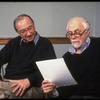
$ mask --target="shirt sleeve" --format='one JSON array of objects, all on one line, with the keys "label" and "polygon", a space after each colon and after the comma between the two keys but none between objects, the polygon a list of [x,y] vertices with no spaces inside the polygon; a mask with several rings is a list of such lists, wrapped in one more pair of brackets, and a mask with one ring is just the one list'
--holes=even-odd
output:
[{"label": "shirt sleeve", "polygon": [[52,97],[57,97],[59,96],[59,91],[58,93],[57,89],[54,89],[54,90],[56,94],[55,96],[53,94]]}]

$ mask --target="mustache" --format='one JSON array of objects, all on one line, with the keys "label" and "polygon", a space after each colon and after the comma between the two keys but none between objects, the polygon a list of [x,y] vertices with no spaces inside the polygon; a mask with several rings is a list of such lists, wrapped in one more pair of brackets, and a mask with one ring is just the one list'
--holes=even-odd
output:
[{"label": "mustache", "polygon": [[71,42],[73,43],[74,42],[80,42],[80,40],[72,40]]},{"label": "mustache", "polygon": [[26,37],[28,38],[34,36],[32,34],[28,36]]}]

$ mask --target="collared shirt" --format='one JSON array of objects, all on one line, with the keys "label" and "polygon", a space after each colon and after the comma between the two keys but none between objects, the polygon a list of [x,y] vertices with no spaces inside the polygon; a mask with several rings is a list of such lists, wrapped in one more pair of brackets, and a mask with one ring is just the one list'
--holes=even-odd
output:
[{"label": "collared shirt", "polygon": [[[81,49],[80,55],[89,45],[90,43],[90,38],[88,36],[86,41],[83,45]],[[71,45],[71,48],[70,46],[69,51],[72,55],[76,53],[76,52],[75,48]]]},{"label": "collared shirt", "polygon": [[[36,31],[36,36],[33,41],[35,45],[36,45],[39,39],[39,35]],[[24,43],[25,42],[27,42],[22,38],[21,37],[20,46],[23,40]]]},{"label": "collared shirt", "polygon": [[[88,37],[86,41],[83,45],[81,49],[81,53],[89,46],[90,42],[90,38]],[[69,51],[71,54],[75,54],[76,52],[75,48],[71,45],[70,49],[69,47]],[[56,96],[52,96],[55,97],[59,96],[59,94],[57,90],[55,88]]]},{"label": "collared shirt", "polygon": [[53,94],[52,97],[57,97],[59,96],[59,95],[58,91],[55,89],[54,90],[56,94],[55,96]]}]

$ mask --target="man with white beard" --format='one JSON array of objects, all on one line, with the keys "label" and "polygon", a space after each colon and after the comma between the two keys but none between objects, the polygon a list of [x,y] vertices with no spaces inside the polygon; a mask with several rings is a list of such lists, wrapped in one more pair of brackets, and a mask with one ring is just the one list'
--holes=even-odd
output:
[{"label": "man with white beard", "polygon": [[[42,84],[42,88],[45,94],[46,93],[51,94],[58,98],[62,98],[79,99],[100,99],[100,38],[91,38],[89,37],[90,31],[90,26],[86,20],[84,18],[80,17],[74,17],[68,22],[66,30],[68,30],[67,34],[65,35],[70,39],[71,43],[71,48],[70,46],[69,51],[64,54],[63,57],[67,66],[75,80],[76,80],[78,84],[74,86],[69,86],[73,88],[69,88],[68,86],[60,87],[55,89],[56,86],[55,83],[50,82],[47,80],[43,80]],[[73,92],[69,95],[67,94],[72,91]],[[63,77],[66,78],[66,77],[67,76]]]}]

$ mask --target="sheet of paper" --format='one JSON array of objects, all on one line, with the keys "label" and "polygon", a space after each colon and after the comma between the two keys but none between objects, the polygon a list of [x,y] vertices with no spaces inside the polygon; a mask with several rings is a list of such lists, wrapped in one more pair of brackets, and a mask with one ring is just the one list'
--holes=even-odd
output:
[{"label": "sheet of paper", "polygon": [[47,60],[41,61],[37,61],[36,63],[42,75],[45,80],[49,80],[50,82],[54,82],[56,85],[56,87],[65,86],[73,85],[77,84],[77,83],[72,76],[65,63],[63,58],[58,58],[56,59]]}]

